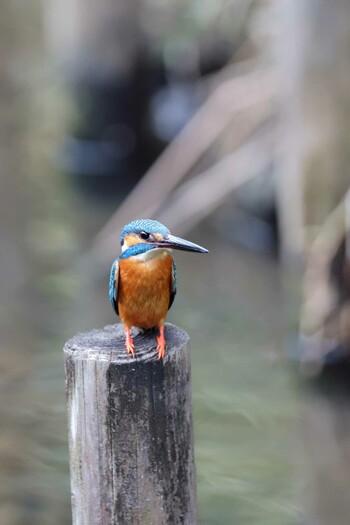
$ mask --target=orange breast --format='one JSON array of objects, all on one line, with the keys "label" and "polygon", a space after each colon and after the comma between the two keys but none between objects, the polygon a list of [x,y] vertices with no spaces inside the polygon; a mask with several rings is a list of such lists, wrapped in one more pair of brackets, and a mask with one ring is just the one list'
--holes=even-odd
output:
[{"label": "orange breast", "polygon": [[164,323],[169,306],[170,295],[172,287],[172,258],[168,255],[152,259],[148,261],[141,262],[134,258],[124,259],[120,259],[118,293],[118,304],[119,314],[122,321],[126,326],[135,326],[143,328],[151,328]]}]

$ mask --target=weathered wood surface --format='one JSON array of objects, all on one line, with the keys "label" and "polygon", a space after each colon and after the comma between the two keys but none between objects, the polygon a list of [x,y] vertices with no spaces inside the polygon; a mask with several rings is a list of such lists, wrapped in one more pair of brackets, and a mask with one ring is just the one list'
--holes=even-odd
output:
[{"label": "weathered wood surface", "polygon": [[136,359],[128,357],[125,349],[123,327],[119,324],[77,335],[66,343],[64,350],[66,371],[73,520],[73,525],[166,525],[176,524],[196,525],[195,496],[195,478],[193,444],[190,373],[189,338],[185,332],[173,325],[166,324],[167,351],[163,362],[157,359],[155,336],[152,332],[139,333],[135,337]]}]

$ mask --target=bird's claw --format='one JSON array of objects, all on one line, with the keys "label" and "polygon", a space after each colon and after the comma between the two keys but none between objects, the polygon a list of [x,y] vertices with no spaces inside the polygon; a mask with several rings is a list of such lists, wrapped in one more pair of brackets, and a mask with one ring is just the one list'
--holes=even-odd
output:
[{"label": "bird's claw", "polygon": [[[158,354],[158,359],[162,359],[165,355],[165,344],[159,343],[159,341],[157,346]],[[158,342],[158,337],[157,340]]]},{"label": "bird's claw", "polygon": [[126,335],[126,339],[125,344],[128,355],[131,354],[134,359],[135,357],[135,347],[134,342],[129,332],[127,332]]},{"label": "bird's claw", "polygon": [[135,357],[135,347],[133,343],[128,343],[130,344],[126,344],[126,349],[128,354],[131,354],[134,359]]}]

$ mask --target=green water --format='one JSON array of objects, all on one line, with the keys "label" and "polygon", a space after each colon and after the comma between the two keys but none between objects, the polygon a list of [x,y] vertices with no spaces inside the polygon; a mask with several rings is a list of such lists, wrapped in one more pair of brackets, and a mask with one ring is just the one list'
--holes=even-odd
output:
[{"label": "green water", "polygon": [[193,389],[199,500],[201,523],[210,524],[287,524],[298,522],[298,491],[301,485],[296,476],[296,467],[298,460],[296,436],[297,406],[294,387],[281,351],[281,298],[279,292],[277,267],[273,261],[262,259],[223,246],[213,240],[210,258],[203,262],[204,267],[197,279],[195,269],[187,269],[189,282],[185,289],[192,283],[195,302],[186,296],[179,300],[181,307],[174,312],[175,320],[193,334]]}]

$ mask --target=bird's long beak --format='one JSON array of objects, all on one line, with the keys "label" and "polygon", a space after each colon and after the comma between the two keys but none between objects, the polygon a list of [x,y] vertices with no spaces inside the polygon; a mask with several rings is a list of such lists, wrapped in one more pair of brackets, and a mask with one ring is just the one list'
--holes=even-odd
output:
[{"label": "bird's long beak", "polygon": [[172,235],[168,235],[165,239],[156,243],[158,248],[159,247],[173,249],[185,251],[189,251],[201,253],[208,253],[208,250],[196,244],[181,238]]}]

